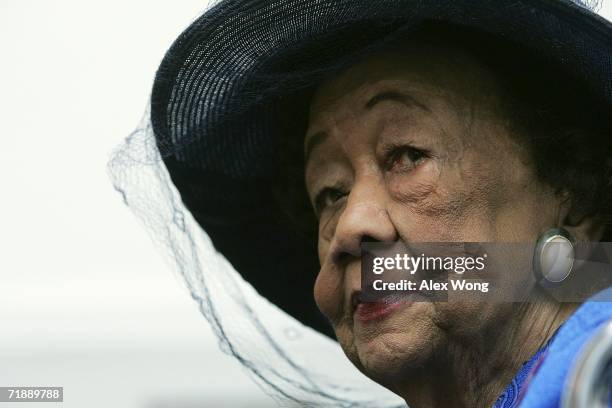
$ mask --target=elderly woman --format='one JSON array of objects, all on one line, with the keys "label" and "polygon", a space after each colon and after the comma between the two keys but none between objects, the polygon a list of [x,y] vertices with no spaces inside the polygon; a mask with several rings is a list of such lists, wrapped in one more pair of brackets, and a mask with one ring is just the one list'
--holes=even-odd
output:
[{"label": "elderly woman", "polygon": [[[289,0],[262,2],[223,1],[191,25],[169,51],[158,72],[152,96],[151,121],[160,153],[182,200],[219,251],[263,294],[296,318],[328,335],[329,325],[349,360],[365,375],[402,397],[410,407],[471,407],[558,406],[571,365],[571,358],[612,315],[609,303],[569,302],[549,294],[546,283],[561,285],[577,278],[571,264],[561,266],[561,279],[552,279],[540,264],[514,275],[512,282],[534,286],[528,302],[436,301],[411,302],[402,297],[362,298],[362,243],[367,242],[448,242],[529,243],[532,252],[550,231],[572,251],[577,243],[605,241],[608,236],[612,115],[612,26],[587,8],[567,1],[339,1]],[[325,320],[313,308],[313,298]]]}]

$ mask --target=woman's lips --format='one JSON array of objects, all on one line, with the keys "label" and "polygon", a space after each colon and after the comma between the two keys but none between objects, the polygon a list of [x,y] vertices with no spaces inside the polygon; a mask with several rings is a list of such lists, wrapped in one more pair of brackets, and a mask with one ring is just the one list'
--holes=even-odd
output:
[{"label": "woman's lips", "polygon": [[380,300],[372,302],[364,302],[358,301],[354,310],[354,318],[362,323],[366,323],[383,320],[399,309],[406,305],[414,303],[404,297],[393,297],[389,296]]}]

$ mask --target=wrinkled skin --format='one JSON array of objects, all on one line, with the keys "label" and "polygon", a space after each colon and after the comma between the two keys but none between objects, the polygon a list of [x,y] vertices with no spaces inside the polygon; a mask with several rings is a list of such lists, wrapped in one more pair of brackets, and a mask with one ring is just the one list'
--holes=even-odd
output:
[{"label": "wrinkled skin", "polygon": [[321,264],[314,291],[317,305],[332,323],[339,342],[349,359],[365,374],[405,398],[410,407],[491,406],[523,362],[533,355],[576,306],[544,302],[529,304],[464,304],[420,302],[404,307],[379,322],[363,324],[353,318],[349,296],[360,287],[360,242],[365,238],[381,241],[430,242],[533,242],[548,228],[563,226],[579,239],[594,239],[584,231],[593,231],[588,219],[579,224],[567,224],[570,210],[565,199],[537,179],[528,147],[513,131],[494,75],[462,52],[412,43],[401,49],[390,49],[373,56],[320,85],[311,104],[309,126],[305,140],[307,162],[305,174],[308,192],[319,219],[318,253]]}]

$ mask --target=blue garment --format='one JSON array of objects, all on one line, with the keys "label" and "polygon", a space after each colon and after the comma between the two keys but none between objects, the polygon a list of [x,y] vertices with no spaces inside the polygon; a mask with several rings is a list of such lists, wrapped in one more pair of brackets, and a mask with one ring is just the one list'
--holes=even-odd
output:
[{"label": "blue garment", "polygon": [[550,343],[549,341],[545,346],[540,349],[533,357],[522,366],[518,373],[513,379],[499,398],[494,405],[493,408],[514,408],[518,407],[519,399],[527,384],[527,380],[539,361],[545,354]]},{"label": "blue garment", "polygon": [[575,359],[580,353],[581,348],[588,342],[603,325],[612,318],[612,287],[599,293],[582,304],[576,311],[560,328],[547,344],[541,349],[527,362],[523,366],[504,392],[494,404],[493,408],[558,408],[565,384]]}]

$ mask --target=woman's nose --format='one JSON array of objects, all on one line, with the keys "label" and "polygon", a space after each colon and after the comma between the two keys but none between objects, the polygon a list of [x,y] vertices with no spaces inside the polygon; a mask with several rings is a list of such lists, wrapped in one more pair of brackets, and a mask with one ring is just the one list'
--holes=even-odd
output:
[{"label": "woman's nose", "polygon": [[354,185],[348,197],[347,202],[336,226],[335,232],[330,249],[331,260],[336,264],[349,256],[359,258],[361,254],[361,243],[367,241],[393,242],[397,240],[398,236],[396,229],[389,216],[387,209],[387,195],[384,189],[384,185],[378,182],[368,184]]}]

